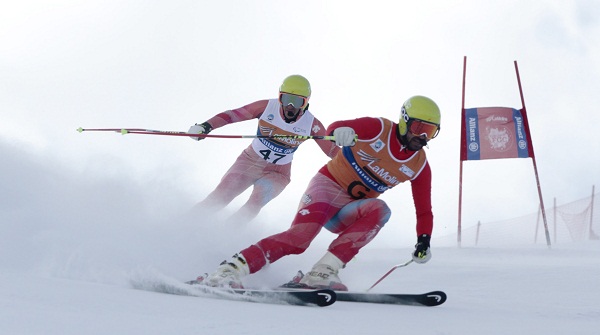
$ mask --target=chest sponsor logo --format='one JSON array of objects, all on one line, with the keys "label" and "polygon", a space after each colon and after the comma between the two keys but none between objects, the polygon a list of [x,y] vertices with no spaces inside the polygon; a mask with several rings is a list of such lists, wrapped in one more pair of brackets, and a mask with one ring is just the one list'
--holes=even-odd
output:
[{"label": "chest sponsor logo", "polygon": [[415,175],[415,172],[407,166],[403,164],[399,169],[401,172],[411,178]]},{"label": "chest sponsor logo", "polygon": [[271,135],[272,133],[275,129],[274,127],[264,126],[259,126],[259,127],[261,134],[267,135]]},{"label": "chest sponsor logo", "polygon": [[305,129],[300,127],[295,126],[297,127],[293,127],[293,132],[297,134],[306,134],[309,132]]},{"label": "chest sponsor logo", "polygon": [[371,147],[374,151],[379,152],[385,147],[385,143],[381,140],[379,139],[375,142],[370,144]]},{"label": "chest sponsor logo", "polygon": [[377,164],[382,160],[379,158],[377,158],[370,155],[361,150],[357,153],[361,160],[369,163],[362,168],[368,171],[370,171],[372,175],[378,179],[382,180],[388,185],[394,186],[399,184],[400,182],[395,175],[392,174],[387,170],[379,165]]}]

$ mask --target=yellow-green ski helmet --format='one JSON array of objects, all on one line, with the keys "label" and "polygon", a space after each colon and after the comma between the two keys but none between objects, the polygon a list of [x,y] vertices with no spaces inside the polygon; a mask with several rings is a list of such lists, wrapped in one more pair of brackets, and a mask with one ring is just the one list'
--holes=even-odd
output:
[{"label": "yellow-green ski helmet", "polygon": [[[290,75],[284,79],[279,89],[279,95],[280,101],[282,105],[288,102],[282,99],[282,92],[285,99],[285,93],[293,95],[300,99],[296,100],[294,104],[295,108],[300,108],[302,111],[306,109],[311,95],[311,89],[309,81],[304,77],[300,75]],[[288,100],[290,98],[294,101],[293,97],[287,96]],[[299,104],[298,101],[302,101]]]},{"label": "yellow-green ski helmet", "polygon": [[304,77],[300,75],[290,75],[284,79],[279,89],[279,92],[288,93],[305,97],[309,99],[311,95],[311,89],[309,81]]},{"label": "yellow-green ski helmet", "polygon": [[440,110],[436,103],[429,98],[422,96],[414,96],[406,100],[402,106],[400,119],[398,125],[400,135],[402,136],[406,135],[409,130],[416,135],[426,134],[428,140],[436,137],[439,132],[441,119]]}]

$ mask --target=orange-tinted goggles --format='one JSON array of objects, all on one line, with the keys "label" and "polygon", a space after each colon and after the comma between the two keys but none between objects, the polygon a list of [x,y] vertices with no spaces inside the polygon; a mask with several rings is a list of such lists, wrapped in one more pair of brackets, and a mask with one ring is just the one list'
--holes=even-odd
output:
[{"label": "orange-tinted goggles", "polygon": [[421,120],[417,119],[410,119],[407,123],[408,131],[417,136],[421,136],[425,135],[427,140],[435,138],[439,132],[439,125]]},{"label": "orange-tinted goggles", "polygon": [[279,100],[282,106],[287,106],[291,104],[293,107],[298,108],[304,108],[309,100],[305,97],[287,93],[280,93],[279,98]]}]

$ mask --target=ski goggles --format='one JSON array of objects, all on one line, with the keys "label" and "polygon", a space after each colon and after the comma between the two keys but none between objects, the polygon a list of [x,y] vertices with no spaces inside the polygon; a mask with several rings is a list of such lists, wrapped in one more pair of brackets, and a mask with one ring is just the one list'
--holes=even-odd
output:
[{"label": "ski goggles", "polygon": [[421,136],[425,136],[427,140],[433,139],[438,135],[439,131],[439,125],[421,120],[417,119],[410,119],[407,123],[407,127],[409,132],[410,132],[414,135]]},{"label": "ski goggles", "polygon": [[280,93],[279,98],[279,100],[282,106],[287,106],[291,104],[293,107],[298,108],[303,108],[307,105],[308,101],[309,100],[305,97],[287,93]]}]

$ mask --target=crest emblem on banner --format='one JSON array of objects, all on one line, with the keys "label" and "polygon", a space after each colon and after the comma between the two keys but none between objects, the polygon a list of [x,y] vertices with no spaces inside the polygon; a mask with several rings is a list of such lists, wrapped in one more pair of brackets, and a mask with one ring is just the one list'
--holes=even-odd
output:
[{"label": "crest emblem on banner", "polygon": [[493,128],[489,126],[486,130],[487,138],[489,142],[491,149],[501,152],[507,151],[509,149],[511,140],[509,130],[505,127],[497,127]]}]

